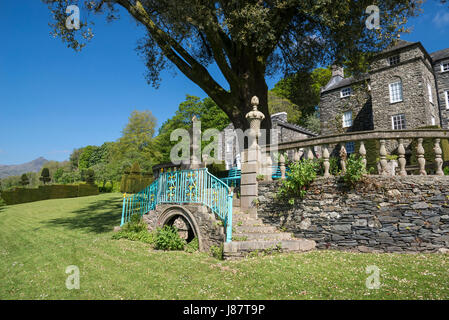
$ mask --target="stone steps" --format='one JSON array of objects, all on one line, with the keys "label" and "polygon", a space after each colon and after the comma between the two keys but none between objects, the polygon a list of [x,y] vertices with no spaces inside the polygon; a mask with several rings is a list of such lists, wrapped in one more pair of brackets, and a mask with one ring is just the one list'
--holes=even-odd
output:
[{"label": "stone steps", "polygon": [[233,207],[233,241],[224,244],[224,259],[232,259],[244,257],[254,252],[272,253],[273,252],[302,252],[311,250],[315,248],[315,242],[312,240],[299,239],[295,238],[289,233],[279,231],[275,226],[265,224],[262,219],[259,219],[256,212],[242,212],[239,207]]}]

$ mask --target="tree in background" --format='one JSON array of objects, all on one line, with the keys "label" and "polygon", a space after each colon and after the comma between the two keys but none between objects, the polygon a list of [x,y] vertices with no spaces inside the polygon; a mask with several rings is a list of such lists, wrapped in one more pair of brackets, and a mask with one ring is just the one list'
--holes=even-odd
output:
[{"label": "tree in background", "polygon": [[29,185],[30,181],[26,173],[25,173],[21,175],[20,184],[20,185],[24,187],[28,185]]},{"label": "tree in background", "polygon": [[231,122],[227,116],[216,104],[211,98],[207,97],[202,100],[198,97],[190,95],[186,95],[186,100],[180,104],[174,116],[164,122],[159,130],[159,134],[156,138],[157,143],[157,147],[161,154],[160,162],[170,162],[170,151],[173,146],[177,144],[177,141],[171,142],[170,137],[172,131],[179,128],[189,130],[192,125],[192,119],[194,116],[201,121],[201,128],[202,132],[211,128],[215,128],[219,130],[223,130]]},{"label": "tree in background", "polygon": [[[311,70],[317,66],[350,61],[353,66],[359,66],[362,52],[367,55],[378,52],[387,46],[402,32],[409,17],[417,15],[422,1],[408,0],[381,0],[375,2],[382,14],[379,30],[369,30],[364,23],[368,19],[366,8],[373,4],[372,0],[348,1],[301,1],[295,0],[273,1],[247,0],[213,1],[169,0],[91,0],[77,3],[87,20],[92,16],[85,12],[106,13],[108,20],[118,19],[118,8],[126,10],[138,24],[144,27],[147,33],[138,48],[146,60],[148,82],[157,87],[160,82],[160,72],[168,67],[175,67],[196,84],[225,112],[236,128],[249,129],[249,124],[245,116],[251,109],[250,101],[252,96],[259,96],[260,110],[267,116],[262,123],[262,129],[271,129],[271,119],[268,115],[268,89],[265,78],[277,73],[291,74]],[[66,28],[66,7],[74,1],[62,0],[44,0],[54,17],[53,34],[59,37],[73,49],[80,50],[93,38],[92,25],[88,20],[82,21],[80,30]],[[215,80],[207,68],[215,62],[227,84],[223,87]]]},{"label": "tree in background", "polygon": [[45,168],[42,169],[41,176],[39,179],[41,181],[45,184],[51,181],[50,173],[49,169],[45,167]]},{"label": "tree in background", "polygon": [[291,118],[289,115],[289,121],[308,128],[318,133],[316,125],[316,120],[310,117],[317,118],[317,109],[320,99],[320,91],[329,81],[331,77],[331,68],[318,68],[310,72],[299,72],[289,76],[279,81],[274,87],[271,92],[277,96],[287,99],[293,103],[293,114]]},{"label": "tree in background", "polygon": [[94,184],[95,182],[95,173],[93,169],[88,169],[87,171],[86,178],[86,182],[89,184]]}]

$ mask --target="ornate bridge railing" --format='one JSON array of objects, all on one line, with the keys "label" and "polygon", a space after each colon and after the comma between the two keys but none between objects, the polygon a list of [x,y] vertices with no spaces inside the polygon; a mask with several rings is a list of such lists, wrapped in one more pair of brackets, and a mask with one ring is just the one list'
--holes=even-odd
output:
[{"label": "ornate bridge railing", "polygon": [[142,215],[150,211],[155,209],[157,204],[165,203],[180,204],[201,204],[210,208],[212,212],[216,214],[223,223],[226,231],[226,241],[229,242],[232,238],[232,210],[233,196],[231,190],[226,184],[216,177],[208,172],[207,167],[202,169],[186,170],[180,170],[162,173],[152,184],[138,193],[128,196],[125,194],[123,202],[121,225],[127,222],[133,214],[138,214]]},{"label": "ornate bridge railing", "polygon": [[[415,153],[417,161],[417,168],[420,175],[427,175],[426,167],[425,150],[423,147],[423,140],[428,139],[432,140],[434,157],[433,162],[434,168],[433,172],[437,175],[443,175],[443,163],[441,143],[441,139],[449,139],[449,130],[437,129],[417,129],[413,130],[400,130],[366,131],[316,137],[294,141],[280,143],[276,145],[269,145],[261,146],[262,153],[266,158],[264,171],[267,176],[271,176],[272,164],[279,166],[281,172],[280,175],[283,180],[286,176],[286,161],[288,157],[292,161],[299,161],[301,157],[312,159],[318,156],[314,150],[320,150],[320,154],[318,157],[322,158],[324,176],[331,176],[329,171],[330,165],[329,161],[331,146],[339,146],[340,167],[345,171],[347,154],[346,145],[347,142],[358,142],[359,146],[358,150],[353,150],[363,158],[366,166],[366,161],[367,151],[365,147],[365,142],[371,140],[375,140],[379,141],[379,148],[378,152],[379,162],[379,174],[385,175],[389,175],[387,156],[387,143],[393,142],[395,145],[396,154],[398,158],[398,173],[402,176],[407,175],[406,146],[411,141],[416,140],[416,148],[410,152]],[[269,155],[271,153],[279,154],[278,159],[273,163],[273,157]]]}]

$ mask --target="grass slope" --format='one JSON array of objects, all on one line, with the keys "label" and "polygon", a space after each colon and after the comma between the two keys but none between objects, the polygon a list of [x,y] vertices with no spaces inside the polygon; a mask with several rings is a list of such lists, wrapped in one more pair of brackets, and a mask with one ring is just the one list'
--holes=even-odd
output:
[{"label": "grass slope", "polygon": [[[50,200],[0,208],[0,299],[449,299],[448,255],[436,254],[431,255],[381,254],[360,254],[329,251],[316,251],[303,254],[281,254],[235,261],[219,261],[203,253],[163,252],[150,250],[147,244],[125,240],[111,240],[112,228],[119,223],[121,211],[121,194],[107,194],[90,197]],[[368,265],[377,265],[380,269],[381,289],[371,291],[364,286],[367,276],[365,270]],[[68,290],[65,285],[66,277],[65,270],[68,265],[77,265],[80,270],[80,290]]]}]

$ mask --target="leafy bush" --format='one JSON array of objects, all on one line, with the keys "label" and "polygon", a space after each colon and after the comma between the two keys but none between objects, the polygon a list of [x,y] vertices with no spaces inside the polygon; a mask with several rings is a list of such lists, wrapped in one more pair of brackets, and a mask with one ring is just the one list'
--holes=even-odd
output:
[{"label": "leafy bush", "polygon": [[155,249],[160,250],[183,250],[186,244],[185,240],[181,239],[178,232],[177,227],[165,225],[163,228],[158,228],[156,233],[155,242]]},{"label": "leafy bush", "polygon": [[443,168],[444,175],[449,175],[449,166],[448,168],[447,166]]},{"label": "leafy bush", "polygon": [[316,179],[317,173],[318,162],[309,159],[305,159],[298,162],[291,163],[289,175],[287,179],[283,180],[278,192],[278,195],[280,198],[287,199],[290,204],[294,204],[296,198],[302,198],[306,195],[308,186]]},{"label": "leafy bush", "polygon": [[147,231],[147,225],[140,216],[139,214],[134,214],[130,217],[130,221],[124,224],[122,228],[122,230],[126,231],[127,232],[131,232],[138,233],[143,231]]},{"label": "leafy bush", "polygon": [[347,160],[347,165],[345,176],[344,174],[343,179],[347,185],[351,187],[353,186],[362,179],[363,175],[366,174],[366,170],[363,161],[362,157],[359,156],[354,154],[351,154]]},{"label": "leafy bush", "polygon": [[223,245],[219,246],[212,245],[210,249],[211,256],[220,260],[223,260]]},{"label": "leafy bush", "polygon": [[185,251],[191,253],[199,251],[199,241],[197,237],[195,237],[191,242],[187,243],[185,247]]},{"label": "leafy bush", "polygon": [[138,241],[151,244],[154,244],[155,238],[155,236],[153,232],[149,232],[146,230],[138,232],[133,232],[124,230],[120,230],[120,231],[116,233],[111,237],[114,239],[127,239],[133,241]]},{"label": "leafy bush", "polygon": [[1,193],[0,195],[0,207],[5,206],[6,206],[6,204],[2,198],[1,197]]}]

